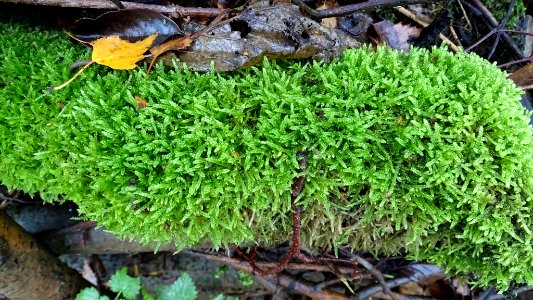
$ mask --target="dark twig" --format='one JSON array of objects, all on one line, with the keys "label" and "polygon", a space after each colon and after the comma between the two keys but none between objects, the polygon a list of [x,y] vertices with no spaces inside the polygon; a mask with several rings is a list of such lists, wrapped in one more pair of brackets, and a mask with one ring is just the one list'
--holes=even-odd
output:
[{"label": "dark twig", "polygon": [[[356,260],[359,264],[366,268],[378,281],[384,293],[390,296],[395,300],[398,300],[398,296],[394,295],[385,281],[385,280],[382,273],[378,270],[371,264],[368,261],[357,255],[353,255],[351,258]],[[360,299],[372,296],[370,295],[365,297],[360,298],[356,298],[356,299]]]},{"label": "dark twig", "polygon": [[529,62],[533,60],[533,55],[525,58],[524,58],[509,62],[502,64],[496,66],[500,68],[505,68],[512,65],[527,62]]},{"label": "dark twig", "polygon": [[[498,27],[499,25],[497,21],[488,9],[482,4],[480,0],[471,0],[478,14],[480,12],[486,21],[489,26],[491,30]],[[506,43],[510,48],[517,58],[520,59],[524,58],[522,51],[518,48],[514,42],[506,32],[502,32],[501,37]],[[467,5],[472,11],[472,6]]]},{"label": "dark twig", "polygon": [[[347,298],[343,295],[326,289],[319,290],[313,285],[309,285],[285,274],[281,273],[276,275],[275,277],[271,275],[267,277],[255,277],[258,278],[262,278],[269,281],[271,284],[266,287],[275,291],[274,284],[289,289],[294,293],[304,295],[315,299],[338,300]],[[202,252],[190,250],[184,250],[183,252],[191,255],[203,257],[211,261],[222,263],[239,270],[252,274],[256,271],[247,263],[230,257],[210,254]]]},{"label": "dark twig", "polygon": [[317,10],[313,9],[306,4],[305,4],[303,0],[292,0],[292,2],[303,10],[307,14],[312,17],[316,19],[320,19],[332,17],[336,17],[349,15],[357,12],[386,7],[392,7],[396,6],[423,3],[443,1],[441,0],[370,0],[366,2],[348,5],[336,8],[327,9],[323,10]]},{"label": "dark twig", "polygon": [[[278,264],[274,268],[263,269],[257,266],[255,262],[255,258],[257,246],[253,246],[248,256],[238,247],[236,248],[239,255],[245,258],[253,269],[253,272],[261,276],[266,276],[280,273],[287,265],[289,261],[300,253],[300,209],[295,202],[301,193],[305,179],[305,175],[301,175],[295,179],[292,186],[291,198],[293,213],[293,235],[291,248]],[[299,166],[298,173],[304,173],[307,167],[307,157],[305,152],[299,152],[297,155]]]},{"label": "dark twig", "polygon": [[503,30],[504,32],[516,34],[525,35],[533,36],[533,33],[523,31],[513,30]]},{"label": "dark twig", "polygon": [[[225,11],[225,9],[209,8],[184,7],[173,5],[154,5],[139,3],[122,1],[123,6],[127,9],[137,8],[148,9],[156,11],[174,18],[180,18],[184,16],[199,17],[216,17]],[[108,0],[0,0],[0,2],[14,3],[17,4],[40,5],[63,7],[86,8],[99,9],[109,9],[111,10],[116,9],[116,5]]]},{"label": "dark twig", "polygon": [[510,30],[501,30],[503,29],[497,30],[497,28],[494,28],[488,33],[475,43],[470,46],[466,49],[465,48],[465,52],[469,52],[480,44],[496,32],[504,32],[509,33],[522,35],[526,35],[533,36],[533,33],[525,32],[526,31]]},{"label": "dark twig", "polygon": [[465,49],[465,52],[469,52],[473,49],[479,45],[487,39],[494,34],[494,33],[499,31],[498,28],[494,28],[488,33],[480,39],[473,44],[469,46],[469,47]]},{"label": "dark twig", "polygon": [[506,14],[503,19],[496,28],[498,29],[495,40],[494,41],[490,51],[488,55],[487,54],[487,59],[490,59],[494,53],[501,37],[502,33],[501,29],[505,28],[508,22],[514,7],[516,0],[511,0],[507,11]]},{"label": "dark twig", "polygon": [[[286,269],[300,271],[309,271],[328,272],[332,272],[331,267],[324,265],[320,262],[308,263],[302,263],[292,262],[287,265]],[[341,266],[336,268],[338,269],[340,275],[345,274],[349,274],[354,272],[354,269],[351,267],[345,267]],[[278,263],[270,262],[256,262],[257,265],[263,268],[271,268],[275,267]],[[184,253],[192,255],[203,256],[208,254],[204,254],[206,253],[190,250],[183,250],[183,254]],[[217,261],[222,262],[227,258],[229,263],[235,259],[225,256],[218,256]],[[360,275],[360,278],[367,278],[367,276]],[[212,253],[208,255],[213,255]]]},{"label": "dark twig", "polygon": [[11,202],[23,203],[28,204],[34,204],[38,202],[36,201],[31,201],[15,198],[17,197],[8,197],[0,193],[0,201]]}]

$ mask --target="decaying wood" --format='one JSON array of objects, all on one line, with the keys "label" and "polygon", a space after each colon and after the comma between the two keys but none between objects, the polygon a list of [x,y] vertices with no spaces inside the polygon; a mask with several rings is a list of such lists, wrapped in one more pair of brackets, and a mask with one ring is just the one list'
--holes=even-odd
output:
[{"label": "decaying wood", "polygon": [[88,285],[79,274],[62,263],[42,246],[37,240],[16,223],[4,212],[0,210],[0,293],[12,300],[34,300],[41,299],[56,300],[73,299],[80,289]]},{"label": "decaying wood", "polygon": [[[184,16],[199,17],[215,17],[224,12],[226,9],[210,8],[201,8],[183,7],[175,5],[169,5],[163,6],[129,2],[122,1],[122,3],[126,9],[135,8],[139,8],[150,9],[175,18],[179,18]],[[0,0],[0,2],[12,3],[19,4],[38,5],[62,7],[81,8],[104,9],[112,10],[117,9],[116,5],[111,1],[107,0]]]},{"label": "decaying wood", "polygon": [[107,254],[128,253],[153,252],[157,249],[160,251],[168,251],[173,252],[177,250],[174,244],[166,244],[158,246],[155,244],[142,244],[134,240],[121,240],[101,229],[97,229],[92,226],[85,228],[79,226],[70,230],[59,230],[39,235],[38,239],[56,254]]}]

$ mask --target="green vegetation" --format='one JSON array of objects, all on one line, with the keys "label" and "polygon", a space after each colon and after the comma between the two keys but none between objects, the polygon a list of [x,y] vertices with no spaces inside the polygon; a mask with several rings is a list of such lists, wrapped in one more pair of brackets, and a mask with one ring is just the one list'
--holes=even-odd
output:
[{"label": "green vegetation", "polygon": [[[176,299],[191,300],[197,299],[197,293],[195,285],[191,277],[186,273],[182,274],[173,284],[159,286],[156,292],[155,298],[142,288],[140,278],[134,277],[127,275],[127,268],[124,267],[116,272],[111,278],[109,282],[109,289],[116,293],[116,300],[136,300],[141,293],[145,300],[151,299],[158,300],[174,300]],[[109,297],[100,295],[99,291],[93,287],[83,289],[76,297],[75,300],[109,300]],[[214,299],[222,300],[227,299],[221,295],[220,295]]]},{"label": "green vegetation", "polygon": [[[502,21],[506,14],[510,4],[510,0],[504,1],[493,0],[483,1],[485,5],[491,12],[499,23]],[[519,23],[519,19],[525,15],[526,9],[525,5],[524,5],[523,1],[518,0],[513,8],[512,13],[505,28],[512,29],[517,29],[518,23]]]},{"label": "green vegetation", "polygon": [[[527,115],[519,104],[520,92],[495,66],[472,54],[450,54],[443,49],[415,50],[407,55],[385,48],[352,50],[331,64],[263,62],[263,66],[232,74],[196,73],[160,66],[146,78],[144,69],[117,71],[95,66],[63,90],[47,94],[46,88],[63,82],[71,76],[67,66],[73,61],[88,58],[88,50],[70,43],[62,33],[10,24],[0,24],[0,98],[0,181],[12,188],[40,194],[47,200],[70,199],[78,204],[80,213],[121,237],[139,237],[141,241],[174,242],[181,248],[209,239],[214,245],[250,243],[274,244],[289,239],[292,225],[290,191],[298,167],[296,152],[307,151],[308,161],[305,187],[298,203],[302,208],[302,242],[311,249],[335,245],[390,254],[406,250],[410,257],[442,265],[451,273],[474,274],[481,285],[494,284],[504,289],[510,280],[533,284],[532,212],[533,204],[533,143]],[[139,108],[135,96],[147,100],[147,108]]]}]

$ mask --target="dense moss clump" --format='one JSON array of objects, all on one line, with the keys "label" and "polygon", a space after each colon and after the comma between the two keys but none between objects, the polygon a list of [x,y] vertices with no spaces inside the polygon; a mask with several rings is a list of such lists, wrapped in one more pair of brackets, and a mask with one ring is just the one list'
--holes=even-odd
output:
[{"label": "dense moss clump", "polygon": [[[519,103],[520,91],[494,66],[473,54],[451,54],[442,49],[414,50],[408,55],[384,48],[351,50],[331,64],[274,63],[265,61],[261,67],[232,74],[196,73],[160,66],[147,78],[143,69],[116,72],[104,67],[93,67],[65,89],[50,94],[44,90],[69,78],[68,64],[87,57],[87,51],[71,44],[62,34],[3,23],[0,39],[0,117],[0,182],[33,193],[38,192],[47,199],[71,199],[79,205],[81,213],[121,237],[139,237],[142,241],[173,242],[185,247],[206,239],[216,244],[256,242],[270,244],[291,238],[291,185],[298,172],[297,152],[306,150],[308,158],[305,188],[298,202],[302,207],[302,239],[311,250],[334,244],[392,254],[405,249],[411,257],[437,263],[452,272],[474,273],[482,284],[495,283],[504,288],[510,279],[533,284],[532,211],[533,182],[532,135],[527,116]],[[135,97],[148,101],[147,108],[139,107]]]}]

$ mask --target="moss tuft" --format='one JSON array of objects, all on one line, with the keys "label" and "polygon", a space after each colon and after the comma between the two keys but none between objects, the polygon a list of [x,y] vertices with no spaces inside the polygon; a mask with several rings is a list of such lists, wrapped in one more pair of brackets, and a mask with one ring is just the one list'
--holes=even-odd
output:
[{"label": "moss tuft", "polygon": [[[0,108],[0,180],[7,186],[42,195],[51,201],[61,194],[77,203],[83,216],[96,221],[120,237],[139,237],[142,241],[173,242],[183,248],[208,238],[216,245],[254,242],[270,244],[288,240],[291,232],[290,189],[298,167],[296,152],[308,152],[307,180],[299,203],[302,207],[302,241],[313,250],[334,244],[392,254],[405,250],[413,257],[442,265],[453,273],[476,274],[479,284],[495,284],[504,289],[510,280],[533,285],[532,212],[533,206],[533,143],[527,115],[519,104],[520,92],[497,67],[472,54],[451,54],[442,49],[414,50],[407,55],[385,48],[352,50],[331,64],[311,64],[264,62],[263,66],[232,74],[196,73],[160,66],[147,78],[143,70],[115,71],[102,67],[91,68],[67,88],[50,94],[43,90],[69,79],[68,64],[88,56],[87,50],[71,45],[63,34],[7,23],[0,26],[0,96],[3,102]],[[138,108],[136,96],[148,101],[147,108]]]}]

